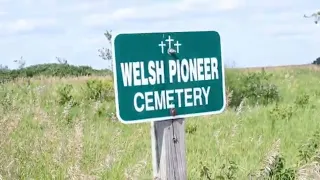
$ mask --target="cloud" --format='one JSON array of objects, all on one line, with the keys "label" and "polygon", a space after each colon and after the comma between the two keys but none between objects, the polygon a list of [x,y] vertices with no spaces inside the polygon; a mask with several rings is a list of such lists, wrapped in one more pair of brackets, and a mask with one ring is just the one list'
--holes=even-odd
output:
[{"label": "cloud", "polygon": [[218,0],[214,1],[210,0],[184,0],[176,4],[178,5],[176,7],[176,8],[189,11],[190,12],[200,11],[205,12],[203,11],[208,11],[227,10],[233,10],[238,8],[245,4],[245,0]]},{"label": "cloud", "polygon": [[138,6],[125,7],[114,10],[112,13],[95,13],[90,15],[83,18],[84,25],[89,26],[104,26],[108,24],[112,24],[131,21],[146,21],[150,20],[155,21],[175,19],[179,19],[184,18],[191,17],[198,14],[211,14],[218,11],[223,11],[232,10],[238,8],[242,6],[244,0],[218,0],[214,1],[206,0],[182,0],[174,2],[168,1],[160,2],[149,4],[142,5]]},{"label": "cloud", "polygon": [[0,34],[5,35],[9,35],[23,33],[35,31],[39,29],[46,28],[55,27],[57,23],[56,19],[52,18],[39,18],[35,19],[19,19],[12,21],[7,21],[0,24]]},{"label": "cloud", "polygon": [[104,11],[108,11],[111,4],[109,0],[70,0],[63,2],[59,1],[59,7],[61,7],[59,11],[64,13],[68,13],[69,14],[70,12],[77,13],[83,13],[99,11],[103,9]]}]

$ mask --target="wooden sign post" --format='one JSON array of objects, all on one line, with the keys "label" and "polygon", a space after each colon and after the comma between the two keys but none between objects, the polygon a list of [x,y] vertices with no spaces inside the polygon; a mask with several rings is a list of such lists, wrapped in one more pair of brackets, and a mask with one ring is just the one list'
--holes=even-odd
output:
[{"label": "wooden sign post", "polygon": [[187,178],[186,162],[185,143],[185,138],[184,119],[172,119],[174,120],[159,121],[155,122],[151,122],[151,132],[153,163],[153,175],[155,180],[186,180]]}]

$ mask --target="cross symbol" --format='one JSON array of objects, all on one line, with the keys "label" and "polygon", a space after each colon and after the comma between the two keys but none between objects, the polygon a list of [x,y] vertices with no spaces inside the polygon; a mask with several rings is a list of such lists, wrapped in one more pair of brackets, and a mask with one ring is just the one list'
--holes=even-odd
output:
[{"label": "cross symbol", "polygon": [[163,41],[161,41],[161,43],[158,45],[161,47],[162,55],[164,52],[164,46],[165,46],[167,45],[163,43]]},{"label": "cross symbol", "polygon": [[168,42],[169,42],[169,50],[171,47],[171,42],[175,40],[170,38],[172,37],[168,36],[168,39],[164,40]]},{"label": "cross symbol", "polygon": [[176,46],[177,52],[178,54],[179,52],[179,46],[183,45],[178,42],[180,41],[175,41],[177,42],[173,45]]}]

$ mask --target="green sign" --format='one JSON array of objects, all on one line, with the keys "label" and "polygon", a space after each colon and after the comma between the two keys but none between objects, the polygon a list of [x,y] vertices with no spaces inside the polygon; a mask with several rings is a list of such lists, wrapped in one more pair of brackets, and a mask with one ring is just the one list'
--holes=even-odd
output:
[{"label": "green sign", "polygon": [[168,32],[146,33],[118,34],[113,38],[113,58],[114,62],[113,66],[114,74],[116,107],[118,119],[124,123],[133,123],[164,120],[221,113],[224,109],[226,104],[225,99],[224,65],[221,56],[221,50],[220,37],[218,33],[214,31],[197,31],[193,32]]}]

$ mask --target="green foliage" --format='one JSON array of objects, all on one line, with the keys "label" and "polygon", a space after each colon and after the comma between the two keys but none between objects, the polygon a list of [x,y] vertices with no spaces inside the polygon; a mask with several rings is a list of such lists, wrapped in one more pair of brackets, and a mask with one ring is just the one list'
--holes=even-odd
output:
[{"label": "green foliage", "polygon": [[201,179],[206,178],[208,180],[212,180],[211,175],[210,169],[206,166],[208,165],[206,165],[201,162],[200,163],[200,178],[203,178]]},{"label": "green foliage", "polygon": [[[99,57],[103,58],[102,59],[110,62],[110,67],[109,67],[112,71],[113,66],[112,57],[112,52],[110,48],[106,48],[104,47],[98,50],[99,53]],[[109,43],[110,47],[112,44],[112,30],[107,30],[104,34],[104,35]]]},{"label": "green foliage", "polygon": [[0,106],[3,110],[3,112],[7,112],[12,105],[12,101],[11,96],[13,93],[12,89],[10,92],[6,87],[2,86],[0,86],[1,90],[0,88]]},{"label": "green foliage", "polygon": [[320,131],[316,131],[308,141],[299,148],[299,155],[298,155],[300,159],[300,163],[308,163],[315,154],[316,152],[320,147],[320,141],[319,143],[320,137]]},{"label": "green foliage", "polygon": [[86,98],[93,100],[100,101],[110,101],[114,100],[113,89],[113,85],[112,81],[106,81],[94,79],[92,80],[88,80],[84,89],[86,96]]},{"label": "green foliage", "polygon": [[195,124],[191,125],[187,125],[186,128],[186,133],[190,134],[194,134],[197,130],[197,125]]},{"label": "green foliage", "polygon": [[110,106],[110,102],[104,101],[105,102],[96,101],[94,106],[96,111],[95,113],[96,117],[102,118],[106,118],[110,120],[114,120],[115,116],[115,108],[114,110],[113,106]]},{"label": "green foliage", "polygon": [[74,104],[74,99],[71,93],[72,93],[73,87],[72,85],[68,84],[60,86],[59,86],[57,91],[58,95],[58,102],[60,105],[64,105],[71,102],[72,103]]},{"label": "green foliage", "polygon": [[314,94],[316,97],[320,97],[320,90],[316,90],[314,93]]},{"label": "green foliage", "polygon": [[308,94],[304,93],[300,95],[296,98],[295,103],[297,107],[304,107],[309,104],[310,96]]},{"label": "green foliage", "polygon": [[2,83],[17,79],[18,78],[25,78],[38,76],[53,77],[51,76],[58,77],[76,77],[80,76],[101,75],[106,75],[110,74],[111,70],[96,70],[91,67],[87,66],[78,66],[66,64],[50,63],[52,64],[43,64],[35,65],[19,69],[10,70],[6,69],[0,69],[0,83]]},{"label": "green foliage", "polygon": [[286,162],[284,157],[279,154],[275,155],[277,156],[272,157],[272,159],[266,160],[269,164],[272,160],[272,166],[269,166],[270,164],[262,169],[261,169],[255,174],[250,173],[249,175],[250,179],[272,180],[292,180],[296,178],[296,174],[297,172],[296,168],[290,167],[286,167],[285,162]]},{"label": "green foliage", "polygon": [[226,180],[233,180],[237,179],[236,176],[237,178],[236,174],[238,170],[239,169],[237,164],[233,161],[230,161],[230,159],[227,163],[222,165],[220,169],[220,174],[215,177],[215,179]]},{"label": "green foliage", "polygon": [[97,115],[100,117],[107,116],[107,109],[105,104],[101,104],[100,106],[99,104],[97,111]]},{"label": "green foliage", "polygon": [[292,118],[294,111],[293,107],[289,105],[284,105],[280,106],[277,104],[270,110],[269,111],[269,117],[271,121],[271,129],[273,133],[276,128],[276,122],[282,120],[288,121]]},{"label": "green foliage", "polygon": [[[274,166],[272,167],[268,167],[268,173],[263,173],[262,176],[259,172],[258,178],[259,177],[263,179],[279,180],[277,179],[285,180],[289,180],[296,179],[299,175],[298,171],[306,165],[312,165],[311,161],[315,162],[317,159],[319,151],[320,145],[320,131],[316,131],[308,140],[308,141],[299,147],[299,151],[298,158],[299,156],[299,161],[295,167],[286,167],[284,157],[279,154],[274,157],[272,161],[274,161]],[[302,178],[301,176],[299,179]]]},{"label": "green foliage", "polygon": [[295,179],[295,177],[296,171],[292,168],[285,168],[285,159],[283,157],[279,156],[276,158],[275,167],[271,172],[270,177],[272,179],[279,180],[277,179],[286,180],[291,180]]},{"label": "green foliage", "polygon": [[210,170],[207,165],[203,164],[203,162],[200,162],[200,178],[210,180],[232,180],[237,179],[236,172],[237,174],[238,169],[239,169],[237,164],[233,161],[228,160],[227,163],[221,164],[223,165],[219,168],[220,172],[212,178],[212,174],[210,171]]},{"label": "green foliage", "polygon": [[273,75],[266,73],[264,70],[260,72],[252,72],[244,74],[240,74],[233,72],[227,72],[226,79],[226,84],[232,92],[232,97],[230,101],[230,106],[236,107],[240,105],[241,101],[245,98],[247,99],[249,104],[256,104],[256,103],[265,105],[274,102],[278,102],[280,99],[280,97],[277,86],[269,82],[270,78]]},{"label": "green foliage", "polygon": [[269,116],[271,119],[280,120],[287,120],[287,121],[292,118],[294,111],[293,107],[289,105],[285,105],[279,106],[277,103],[274,108],[272,108],[269,112]]}]

